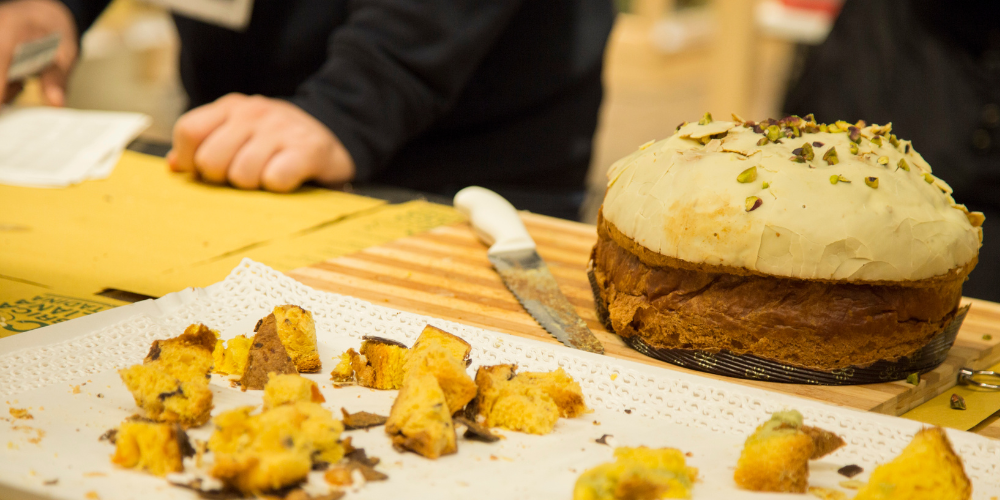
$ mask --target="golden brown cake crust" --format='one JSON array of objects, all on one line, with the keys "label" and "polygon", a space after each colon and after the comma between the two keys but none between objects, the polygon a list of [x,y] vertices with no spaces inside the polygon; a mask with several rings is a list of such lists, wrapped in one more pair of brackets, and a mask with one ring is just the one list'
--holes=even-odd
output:
[{"label": "golden brown cake crust", "polygon": [[639,336],[654,348],[696,349],[712,352],[727,350],[739,355],[750,354],[805,368],[831,370],[852,366],[865,366],[882,359],[894,360],[918,350],[953,319],[959,305],[962,284],[975,262],[949,275],[916,281],[857,284],[763,276],[733,268],[692,264],[657,255],[632,242],[601,216],[598,222],[598,241],[594,249],[594,272],[602,302],[607,306],[613,330],[624,338]]},{"label": "golden brown cake crust", "polygon": [[285,349],[277,333],[277,323],[274,315],[270,314],[257,323],[245,371],[240,381],[241,388],[245,390],[249,389],[260,390],[264,389],[269,377],[269,373],[286,374],[298,373],[295,365]]},{"label": "golden brown cake crust", "polygon": [[210,328],[202,324],[192,324],[180,335],[171,339],[159,340],[154,340],[144,362],[150,362],[158,359],[162,348],[165,344],[183,345],[203,349],[210,353],[214,351],[217,342],[217,338]]}]

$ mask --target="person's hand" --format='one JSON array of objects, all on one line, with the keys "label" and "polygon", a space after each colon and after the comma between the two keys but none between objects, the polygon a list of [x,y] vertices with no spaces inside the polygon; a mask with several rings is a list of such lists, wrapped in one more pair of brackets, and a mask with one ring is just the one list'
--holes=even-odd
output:
[{"label": "person's hand", "polygon": [[343,184],[354,177],[355,169],[353,160],[338,138],[323,124],[297,106],[282,100],[234,93],[192,110],[180,117],[173,130],[173,149],[166,156],[172,171],[193,171],[204,180],[215,183],[228,183],[242,189],[263,189],[279,192],[290,192],[306,181],[313,180],[325,185]]},{"label": "person's hand", "polygon": [[65,103],[65,88],[69,73],[78,54],[77,31],[72,14],[61,2],[54,0],[14,0],[0,2],[0,103],[8,103],[21,91],[22,82],[7,83],[7,72],[16,48],[20,43],[34,40],[53,33],[61,33],[61,41],[52,64],[39,74],[43,98],[48,105],[61,106]]}]

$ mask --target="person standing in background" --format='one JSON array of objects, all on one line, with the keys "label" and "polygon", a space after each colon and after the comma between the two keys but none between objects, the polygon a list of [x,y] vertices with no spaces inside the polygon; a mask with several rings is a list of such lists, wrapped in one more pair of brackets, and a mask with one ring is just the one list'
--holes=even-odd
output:
[{"label": "person standing in background", "polygon": [[813,112],[819,120],[830,122],[840,119],[852,122],[862,119],[870,123],[892,123],[894,134],[910,140],[934,170],[934,174],[948,182],[970,210],[985,213],[984,240],[977,266],[963,290],[964,295],[1000,302],[1000,244],[991,243],[992,238],[1000,238],[1000,6],[991,1],[936,2],[931,0],[894,1],[890,0],[847,0],[826,41],[807,54],[801,77],[790,88],[784,106],[785,113],[803,115]]},{"label": "person standing in background", "polygon": [[[174,14],[181,41],[180,72],[192,109],[177,121],[168,162],[175,171],[192,171],[208,182],[227,183],[239,188],[289,192],[308,180],[332,186],[348,182],[387,184],[448,196],[467,185],[477,184],[497,191],[519,208],[570,219],[578,218],[602,93],[601,76],[604,49],[614,17],[611,0],[501,0],[490,2],[463,0],[417,2],[412,0],[255,0],[247,29],[239,32]],[[56,62],[41,75],[43,95],[50,105],[62,105],[66,80],[77,55],[79,34],[88,29],[110,0],[0,0],[0,77],[6,73],[15,45],[55,32],[63,35]],[[18,89],[16,82],[4,91],[2,101],[8,102]]]}]

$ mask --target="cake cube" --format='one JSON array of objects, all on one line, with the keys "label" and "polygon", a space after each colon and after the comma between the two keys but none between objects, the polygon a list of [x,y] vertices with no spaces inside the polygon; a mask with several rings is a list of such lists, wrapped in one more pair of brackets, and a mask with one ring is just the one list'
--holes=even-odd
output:
[{"label": "cake cube", "polygon": [[879,466],[873,471],[867,484],[858,491],[855,500],[969,500],[972,496],[972,486],[965,472],[961,459],[955,453],[944,431],[939,427],[925,428],[918,432],[904,450],[891,462]]},{"label": "cake cube", "polygon": [[282,343],[295,364],[298,372],[307,373],[319,372],[321,368],[321,361],[318,354],[316,333],[314,320],[310,312],[296,305],[282,305],[274,308],[273,313],[277,326],[278,335]]},{"label": "cake cube", "polygon": [[428,371],[414,370],[407,372],[402,388],[392,406],[386,426],[386,433],[391,437],[394,447],[401,450],[409,450],[431,459],[457,452],[456,434],[448,405],[445,396],[434,375]]}]

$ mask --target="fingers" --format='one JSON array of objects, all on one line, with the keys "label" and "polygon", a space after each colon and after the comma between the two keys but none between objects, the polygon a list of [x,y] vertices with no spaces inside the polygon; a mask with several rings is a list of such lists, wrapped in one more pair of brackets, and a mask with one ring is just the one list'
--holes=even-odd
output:
[{"label": "fingers", "polygon": [[198,147],[194,156],[194,164],[201,178],[209,182],[224,183],[228,177],[227,173],[235,156],[251,137],[253,133],[252,124],[244,120],[231,118],[213,131],[209,135]]},{"label": "fingers", "polygon": [[304,182],[313,176],[314,164],[303,154],[302,150],[294,149],[283,149],[272,157],[264,168],[261,177],[261,182],[264,188],[269,191],[284,193],[293,191]]},{"label": "fingers", "polygon": [[43,97],[47,105],[61,107],[65,105],[65,89],[68,75],[60,67],[53,65],[41,73],[40,77],[40,81]]},{"label": "fingers", "polygon": [[191,110],[179,118],[174,127],[173,134],[173,147],[172,151],[174,159],[170,167],[176,171],[195,171],[195,154],[204,140],[227,120],[232,105],[221,99],[212,103]]},{"label": "fingers", "polygon": [[262,174],[266,165],[278,152],[281,148],[280,142],[274,138],[274,134],[266,133],[256,133],[235,155],[229,168],[228,179],[233,186],[243,189],[257,189],[261,188]]}]

